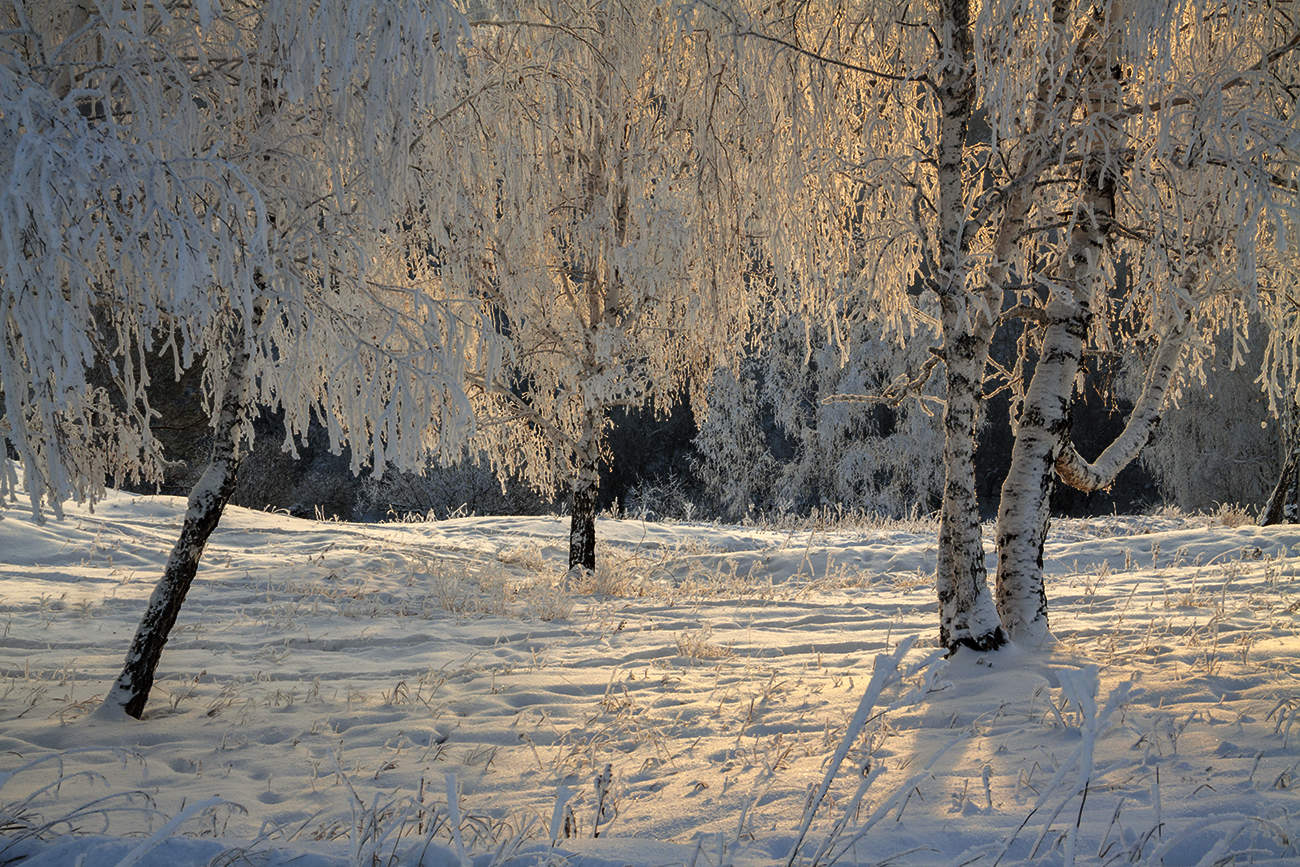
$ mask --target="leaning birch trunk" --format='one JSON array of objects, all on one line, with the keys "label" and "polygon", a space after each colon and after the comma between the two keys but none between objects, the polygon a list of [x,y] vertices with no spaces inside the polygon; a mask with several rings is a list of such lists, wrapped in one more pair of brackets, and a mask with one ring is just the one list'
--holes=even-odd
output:
[{"label": "leaning birch trunk", "polygon": [[1045,331],[1040,356],[1024,400],[1013,444],[1011,463],[1000,493],[996,538],[998,553],[996,600],[1001,622],[1012,640],[1036,645],[1049,640],[1047,605],[1042,578],[1044,544],[1050,520],[1050,497],[1054,484],[1054,465],[1069,432],[1074,379],[1077,375],[1090,316],[1086,300],[1079,304],[1054,301],[1048,305],[1049,323]]},{"label": "leaning birch trunk", "polygon": [[1046,325],[1039,354],[1016,425],[1010,465],[1000,492],[996,536],[998,559],[995,597],[1001,623],[1012,640],[1030,644],[1050,642],[1046,597],[1042,577],[1044,544],[1050,521],[1050,496],[1055,483],[1054,466],[1069,435],[1074,389],[1091,320],[1092,279],[1105,242],[1114,203],[1114,177],[1090,174],[1084,180],[1083,204],[1070,238],[1062,280],[1070,294],[1055,293],[1046,306]]},{"label": "leaning birch trunk", "polygon": [[1116,42],[1118,26],[1103,35],[1105,11],[1093,10],[1096,17],[1090,24],[1092,54],[1084,68],[1087,106],[1102,132],[1081,169],[1079,200],[1060,269],[1059,288],[1054,288],[1045,308],[1046,320],[1039,356],[1016,425],[1010,466],[1000,493],[996,540],[998,554],[996,601],[1003,627],[1013,640],[1036,645],[1050,641],[1046,597],[1042,579],[1042,554],[1050,519],[1050,498],[1054,483],[1054,465],[1069,435],[1074,387],[1092,318],[1091,297],[1113,224],[1119,168],[1106,162],[1122,143],[1120,126],[1106,114],[1110,108],[1120,104],[1121,75]]},{"label": "leaning birch trunk", "polygon": [[971,28],[969,0],[944,0],[940,7],[945,33],[952,40],[938,92],[941,111],[938,142],[939,254],[944,276],[936,287],[940,301],[947,389],[944,416],[944,458],[945,477],[936,568],[936,590],[939,604],[941,644],[951,652],[962,646],[982,651],[998,648],[1005,641],[988,588],[974,476],[975,429],[996,308],[987,310],[989,298],[981,299],[985,309],[967,293],[965,252],[969,241],[963,234],[964,195],[963,174],[967,130],[973,104],[974,86],[971,70]]},{"label": "leaning birch trunk", "polygon": [[[1123,469],[1136,460],[1155,432],[1168,399],[1190,327],[1186,315],[1166,331],[1147,370],[1143,390],[1130,413],[1123,430],[1092,463],[1083,459],[1067,436],[1057,442],[1054,460],[1055,475],[1064,483],[1085,493],[1110,488]],[[1050,641],[1048,629],[1042,569],[1042,552],[1047,526],[1045,517],[1040,532],[1033,537],[1037,548],[1026,549],[1022,538],[1015,540],[1018,547],[1006,549],[1022,551],[1021,568],[1013,570],[1011,558],[1003,550],[1003,511],[999,510],[999,551],[998,596],[1000,612],[1014,639]],[[1032,560],[1032,565],[1025,567],[1025,560]],[[1007,517],[1008,527],[1014,516]]]},{"label": "leaning birch trunk", "polygon": [[[230,358],[223,396],[214,425],[210,462],[190,494],[180,537],[170,554],[163,576],[153,593],[124,662],[123,670],[101,706],[102,713],[111,714],[119,707],[130,716],[140,718],[149,697],[159,659],[194,578],[206,543],[218,524],[235,485],[240,458],[240,430],[244,422],[252,390],[249,374],[250,341],[262,323],[264,299],[258,299],[253,306],[249,324],[237,317],[229,333]],[[280,52],[278,42],[270,35],[261,80],[259,119],[269,125],[279,108],[281,94],[272,73]],[[255,276],[261,290],[261,276]],[[245,331],[246,324],[254,334]]]},{"label": "leaning birch trunk", "polygon": [[232,332],[232,351],[225,389],[214,426],[211,454],[208,466],[190,493],[180,535],[171,552],[162,577],[153,592],[125,659],[122,671],[103,702],[100,713],[110,717],[122,712],[140,719],[149,697],[162,652],[195,576],[206,543],[217,525],[234,488],[240,457],[240,431],[247,408],[249,387],[248,376],[249,351],[241,325]]}]

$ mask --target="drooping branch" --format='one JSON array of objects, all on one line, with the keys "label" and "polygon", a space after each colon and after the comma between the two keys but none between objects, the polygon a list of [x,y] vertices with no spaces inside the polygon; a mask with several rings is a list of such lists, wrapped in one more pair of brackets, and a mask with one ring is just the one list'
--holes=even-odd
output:
[{"label": "drooping branch", "polygon": [[[1287,40],[1265,54],[1258,62],[1221,82],[1218,88],[1222,91],[1228,91],[1249,83],[1253,75],[1267,70],[1288,54],[1300,48],[1300,29],[1296,29]],[[1149,113],[1153,114],[1167,108],[1195,105],[1195,97],[1178,96],[1166,99],[1149,101],[1144,103],[1125,106],[1118,112],[1117,117],[1131,117]]]},{"label": "drooping branch", "polygon": [[1047,311],[1041,307],[1023,304],[1018,304],[1003,311],[999,316],[999,325],[1014,319],[1030,320],[1041,325],[1050,321]]},{"label": "drooping branch", "polygon": [[920,84],[932,90],[938,89],[935,83],[928,75],[903,75],[865,66],[814,51],[789,40],[744,25],[728,12],[717,5],[706,0],[701,0],[701,5],[713,11],[735,28],[731,35],[741,38],[754,38],[780,47],[821,64],[864,74],[883,81]]}]

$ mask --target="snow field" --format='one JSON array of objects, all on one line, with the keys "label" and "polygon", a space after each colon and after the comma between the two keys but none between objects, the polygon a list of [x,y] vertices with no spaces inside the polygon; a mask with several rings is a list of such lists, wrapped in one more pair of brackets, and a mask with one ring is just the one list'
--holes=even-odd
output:
[{"label": "snow field", "polygon": [[114,675],[179,524],[182,500],[114,494],[95,508],[43,526],[10,509],[0,527],[0,861],[29,854],[33,864],[115,864],[140,849],[138,863],[387,864],[494,863],[769,864],[794,863],[1294,863],[1299,856],[1300,638],[1297,634],[1299,529],[1247,527],[1173,515],[1057,522],[1046,564],[1058,648],[940,659],[934,644],[933,529],[922,522],[815,531],[601,520],[603,567],[587,580],[562,576],[566,524],[559,518],[470,518],[427,524],[348,525],[231,509],[214,537],[166,653],[145,721],[107,722],[90,717]]}]

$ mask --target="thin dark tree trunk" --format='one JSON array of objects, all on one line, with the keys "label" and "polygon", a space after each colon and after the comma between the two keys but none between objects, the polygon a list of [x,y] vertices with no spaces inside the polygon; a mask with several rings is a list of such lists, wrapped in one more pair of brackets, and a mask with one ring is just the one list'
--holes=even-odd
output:
[{"label": "thin dark tree trunk", "polygon": [[596,509],[600,478],[599,469],[603,428],[603,412],[589,409],[584,415],[581,433],[572,455],[575,469],[572,481],[569,568],[579,567],[591,571],[595,570]]},{"label": "thin dark tree trunk", "polygon": [[180,536],[170,554],[162,577],[153,592],[126,656],[122,671],[104,700],[102,712],[112,715],[119,710],[134,718],[140,718],[148,700],[162,652],[196,574],[200,559],[210,536],[217,526],[234,488],[240,459],[240,429],[247,403],[247,372],[249,356],[241,328],[236,327],[232,337],[233,350],[224,394],[215,423],[209,464],[190,494]]},{"label": "thin dark tree trunk", "polygon": [[598,481],[591,480],[588,473],[581,473],[574,483],[571,499],[571,520],[569,552],[569,569],[580,567],[591,572],[595,570],[596,508],[598,489]]}]

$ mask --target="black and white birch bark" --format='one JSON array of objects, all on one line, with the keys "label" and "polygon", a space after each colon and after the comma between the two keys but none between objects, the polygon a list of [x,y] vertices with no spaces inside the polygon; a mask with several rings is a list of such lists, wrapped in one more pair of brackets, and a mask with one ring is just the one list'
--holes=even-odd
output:
[{"label": "black and white birch bark", "polygon": [[965,285],[967,273],[963,174],[967,131],[973,107],[974,87],[971,65],[971,24],[969,0],[944,0],[939,11],[947,56],[937,90],[941,112],[938,141],[939,280],[935,287],[940,301],[947,392],[943,420],[945,477],[936,568],[936,590],[939,604],[941,644],[951,652],[962,646],[978,650],[993,650],[1005,642],[988,586],[974,474],[975,433],[997,301],[970,296]]},{"label": "black and white birch bark", "polygon": [[1270,526],[1285,523],[1297,523],[1300,519],[1300,485],[1297,485],[1297,471],[1300,467],[1300,453],[1293,449],[1288,454],[1275,486],[1261,513],[1259,521],[1261,526]]},{"label": "black and white birch bark", "polygon": [[975,430],[978,418],[978,401],[989,344],[974,334],[964,340],[949,344],[947,351],[947,398],[943,415],[945,477],[941,515],[936,581],[940,612],[940,641],[950,652],[962,646],[981,651],[999,648],[1006,641],[987,584],[987,574],[974,475]]},{"label": "black and white birch bark", "polygon": [[1136,459],[1155,433],[1180,364],[1190,326],[1185,316],[1166,330],[1147,369],[1143,388],[1120,433],[1092,463],[1083,458],[1070,440],[1069,415],[1073,380],[1078,371],[1085,327],[1079,318],[1051,323],[1044,338],[1044,347],[1029,390],[1013,450],[1012,468],[1003,487],[998,519],[998,564],[997,603],[1003,624],[1014,641],[1035,644],[1051,643],[1042,568],[1043,548],[1049,524],[1048,502],[1054,478],[1085,493],[1110,488],[1121,471]]},{"label": "black and white birch bark", "polygon": [[[588,406],[581,412],[581,428],[573,448],[574,476],[572,481],[569,568],[595,571],[596,510],[599,487],[599,466],[602,454],[607,403],[597,407]],[[587,219],[601,225],[608,236],[604,240],[610,250],[617,250],[626,242],[628,227],[628,189],[623,175],[626,155],[616,141],[612,147],[605,134],[595,135],[594,146],[583,156],[588,168],[581,211]],[[609,259],[609,253],[598,248],[586,251],[584,286],[585,308],[575,311],[582,325],[582,375],[589,380],[598,379],[604,372],[604,364],[597,349],[598,336],[602,328],[616,329],[621,307],[620,279]],[[601,64],[596,75],[596,87],[603,103],[608,104],[613,100],[609,70]],[[605,36],[606,20],[600,18],[598,32]]]},{"label": "black and white birch bark", "polygon": [[1054,481],[1054,465],[1069,432],[1074,381],[1077,376],[1090,318],[1087,302],[1053,301],[1046,307],[1049,321],[1044,334],[1042,349],[1024,400],[1013,445],[1010,468],[1002,486],[997,519],[998,558],[996,596],[999,615],[1010,637],[1017,642],[1040,643],[1049,639],[1046,598],[1042,580],[1042,551],[1049,524],[1049,503]]},{"label": "black and white birch bark", "polygon": [[[941,293],[942,322],[948,371],[944,418],[945,444],[945,483],[938,562],[942,641],[950,650],[959,645],[988,650],[1004,643],[1007,637],[998,624],[995,604],[989,594],[974,479],[975,431],[979,421],[984,378],[998,314],[1009,277],[1011,256],[1026,224],[1037,178],[1041,175],[1049,149],[1045,119],[1053,88],[1060,85],[1044,75],[1037,88],[1037,105],[1028,136],[1032,143],[1021,158],[1016,178],[1002,204],[994,242],[992,263],[985,273],[986,285],[975,300],[967,296],[959,304],[957,292]],[[954,89],[944,96],[946,127],[940,133],[940,216],[944,226],[945,249],[961,253],[967,240],[956,236],[961,230],[961,167],[953,158],[960,157],[959,142],[964,144],[972,96]],[[1053,23],[1063,35],[1069,8],[1065,0],[1053,2]],[[954,23],[962,20],[963,11],[950,5],[946,12]],[[969,36],[958,50],[969,51]],[[950,266],[955,275],[959,266],[955,260]]]},{"label": "black and white birch bark", "polygon": [[1063,272],[1045,308],[1046,321],[1039,356],[1025,394],[1015,432],[1010,466],[1000,492],[996,538],[998,554],[996,601],[1001,623],[1013,641],[1034,644],[1050,640],[1046,598],[1042,580],[1042,554],[1050,517],[1050,498],[1054,483],[1054,466],[1069,435],[1074,389],[1092,316],[1090,305],[1092,282],[1107,236],[1114,205],[1115,179],[1106,172],[1093,170],[1082,180],[1082,203],[1066,251]]},{"label": "black and white birch bark", "polygon": [[1054,466],[1068,438],[1075,384],[1092,320],[1091,301],[1114,221],[1116,193],[1120,169],[1111,158],[1122,142],[1121,129],[1110,110],[1119,105],[1122,82],[1116,42],[1117,29],[1101,7],[1095,7],[1085,40],[1081,82],[1086,109],[1099,132],[1081,167],[1078,200],[1064,253],[1045,307],[1045,323],[1040,350],[1016,424],[1010,467],[1000,492],[996,539],[998,554],[996,594],[998,612],[1006,632],[1015,641],[1037,645],[1050,640],[1046,597],[1042,579],[1043,548],[1050,520],[1050,498],[1055,479]]},{"label": "black and white birch bark", "polygon": [[[233,310],[226,335],[228,365],[223,393],[214,421],[210,462],[190,493],[181,532],[169,556],[162,578],[154,589],[124,661],[123,669],[97,713],[110,717],[122,713],[140,719],[148,700],[162,653],[194,579],[206,544],[217,526],[234,489],[242,453],[242,432],[249,412],[254,385],[250,371],[252,341],[261,325],[267,299],[259,297],[253,305],[248,323]],[[279,109],[280,93],[274,70],[279,48],[273,37],[266,47],[268,60],[261,74],[259,121],[270,123]],[[259,290],[265,290],[260,274],[253,276]]]},{"label": "black and white birch bark", "polygon": [[1184,316],[1166,330],[1147,368],[1142,391],[1130,412],[1124,428],[1093,462],[1086,461],[1068,439],[1063,443],[1055,462],[1056,474],[1062,482],[1085,493],[1109,488],[1123,469],[1136,460],[1155,432],[1169,399],[1171,386],[1182,364],[1182,357],[1191,328],[1188,318]]},{"label": "black and white birch bark", "polygon": [[[102,716],[113,717],[122,713],[138,719],[142,715],[150,694],[162,653],[195,577],[205,546],[218,524],[235,486],[237,472],[241,457],[241,431],[247,414],[250,394],[249,369],[250,350],[241,325],[231,329],[231,351],[224,393],[213,426],[212,448],[208,465],[190,493],[180,535],[170,554],[162,577],[155,588],[125,658],[122,671],[108,693],[98,713]],[[260,318],[260,311],[254,310],[254,326]]]}]

